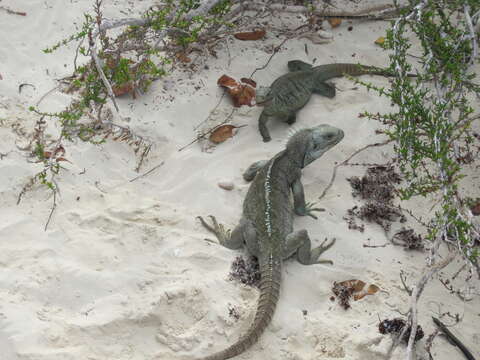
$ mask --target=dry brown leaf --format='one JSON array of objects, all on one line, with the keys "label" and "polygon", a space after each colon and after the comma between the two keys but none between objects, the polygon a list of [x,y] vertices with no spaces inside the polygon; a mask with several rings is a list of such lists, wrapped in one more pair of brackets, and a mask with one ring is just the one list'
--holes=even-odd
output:
[{"label": "dry brown leaf", "polygon": [[260,39],[264,37],[266,33],[265,29],[261,29],[253,31],[249,32],[242,32],[234,34],[234,37],[240,40],[256,40]]},{"label": "dry brown leaf", "polygon": [[477,204],[471,207],[471,210],[472,214],[476,216],[480,215],[480,203],[477,203]]},{"label": "dry brown leaf", "polygon": [[374,43],[378,45],[383,45],[385,41],[385,37],[381,36],[382,37],[377,38]]},{"label": "dry brown leaf", "polygon": [[209,140],[214,143],[217,144],[221,143],[225,141],[229,138],[233,137],[233,131],[236,127],[232,125],[226,124],[227,125],[222,125],[215,129],[210,135]]},{"label": "dry brown leaf", "polygon": [[238,84],[236,80],[224,74],[217,80],[217,84],[221,86],[228,87],[226,88],[237,86]]},{"label": "dry brown leaf", "polygon": [[353,280],[349,280],[341,282],[339,284],[348,288],[354,289],[353,290],[353,297],[355,301],[356,301],[361,299],[367,295],[372,295],[379,291],[379,287],[373,284],[369,284],[367,288],[366,283],[360,280],[352,279]]},{"label": "dry brown leaf", "polygon": [[189,63],[191,62],[191,58],[190,58],[183,52],[179,52],[175,54],[178,60],[184,63]]},{"label": "dry brown leaf", "polygon": [[116,97],[121,96],[128,93],[132,93],[134,89],[134,85],[133,82],[126,82],[126,83],[119,85],[114,85],[112,88],[113,92]]},{"label": "dry brown leaf", "polygon": [[249,85],[239,83],[234,79],[226,75],[223,75],[218,79],[217,84],[223,87],[227,88],[229,94],[232,98],[235,107],[239,107],[242,105],[254,106],[255,94],[255,89]]},{"label": "dry brown leaf", "polygon": [[338,27],[342,22],[342,19],[340,18],[329,18],[328,21],[332,28]]}]

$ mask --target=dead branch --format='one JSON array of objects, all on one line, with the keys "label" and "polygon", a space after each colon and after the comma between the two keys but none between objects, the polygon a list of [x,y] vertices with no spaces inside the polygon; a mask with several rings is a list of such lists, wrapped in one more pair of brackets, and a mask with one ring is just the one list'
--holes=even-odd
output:
[{"label": "dead branch", "polygon": [[57,206],[56,199],[57,189],[56,187],[53,191],[53,202],[51,210],[48,218],[44,228],[44,231],[46,231],[50,222],[54,212]]},{"label": "dead branch", "polygon": [[417,303],[420,296],[429,280],[440,270],[449,264],[455,257],[455,253],[451,253],[446,259],[440,262],[433,264],[425,269],[420,279],[417,283],[413,288],[411,298],[411,303],[410,307],[409,320],[411,327],[411,331],[407,347],[407,359],[411,360],[415,359],[415,353],[413,347],[418,325],[417,318]]},{"label": "dead branch", "polygon": [[237,7],[232,9],[231,16],[234,16],[243,11],[257,11],[260,9],[264,11],[294,13],[298,14],[303,13],[310,13],[315,16],[326,18],[343,18],[360,19],[383,20],[397,16],[399,12],[402,8],[392,8],[392,5],[388,4],[379,5],[364,9],[357,12],[339,11],[333,11],[322,9],[314,9],[312,13],[306,6],[286,5],[277,3],[265,2],[258,2],[253,1],[249,2],[244,2]]},{"label": "dead branch", "polygon": [[0,10],[2,10],[8,13],[9,14],[15,15],[26,16],[27,14],[26,12],[16,11],[10,9],[4,6],[0,6]]},{"label": "dead branch", "polygon": [[438,319],[434,317],[432,317],[432,319],[436,325],[440,328],[443,333],[447,338],[450,342],[459,348],[468,360],[475,360],[475,359],[472,354],[466,346],[447,328],[445,324],[444,324]]},{"label": "dead branch", "polygon": [[162,166],[163,166],[164,162],[163,160],[162,162],[154,167],[148,171],[142,174],[137,176],[129,181],[130,182],[132,182],[138,180],[138,179],[146,176],[151,173],[155,170]]}]

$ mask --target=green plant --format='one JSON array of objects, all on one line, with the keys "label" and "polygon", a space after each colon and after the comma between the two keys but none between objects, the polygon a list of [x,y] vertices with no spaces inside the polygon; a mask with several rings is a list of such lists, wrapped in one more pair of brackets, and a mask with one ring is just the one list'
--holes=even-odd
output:
[{"label": "green plant", "polygon": [[[477,261],[474,252],[475,232],[467,214],[459,187],[459,182],[464,176],[461,159],[469,158],[470,145],[475,141],[471,131],[472,122],[478,118],[474,114],[469,94],[480,94],[480,87],[473,82],[475,74],[470,67],[477,61],[476,38],[472,28],[472,22],[478,22],[480,3],[467,0],[443,1],[423,0],[410,0],[408,9],[403,10],[401,18],[392,24],[392,28],[388,30],[384,47],[390,51],[390,71],[396,74],[389,90],[368,83],[358,82],[390,98],[397,111],[382,115],[367,113],[363,115],[385,122],[390,125],[386,132],[394,142],[399,166],[406,180],[406,185],[400,191],[402,199],[409,199],[415,196],[426,196],[436,192],[440,197],[440,205],[431,222],[428,236],[431,240],[442,239],[447,242],[458,241],[463,252],[471,261]],[[406,75],[413,69],[408,60],[412,48],[411,33],[419,40],[421,53],[419,61],[421,68],[414,79]],[[453,19],[459,14],[466,14],[457,21]],[[471,18],[470,13],[476,14],[475,19]]]},{"label": "green plant", "polygon": [[[480,276],[478,242],[480,238],[479,229],[472,223],[466,199],[459,186],[460,180],[465,177],[463,167],[467,159],[471,158],[470,149],[475,139],[470,127],[479,116],[473,116],[473,108],[470,95],[480,95],[480,86],[473,82],[476,76],[471,67],[478,62],[478,43],[475,28],[480,22],[480,2],[472,0],[409,0],[408,5],[388,30],[384,47],[390,54],[390,71],[396,75],[392,81],[391,90],[356,80],[360,83],[389,98],[395,106],[395,111],[388,114],[363,114],[372,119],[380,120],[390,126],[385,132],[395,143],[394,147],[400,169],[406,181],[406,185],[400,192],[402,199],[409,199],[415,196],[438,196],[438,205],[428,227],[428,237],[432,242],[426,268],[411,292],[411,304],[408,318],[411,328],[407,350],[407,359],[414,359],[414,340],[417,329],[417,302],[426,284],[434,274],[453,260],[454,254],[457,250]],[[419,67],[415,80],[407,76],[413,69],[408,61],[411,51],[415,51]],[[451,251],[446,260],[440,260],[439,249],[441,244],[446,244]],[[419,46],[414,48],[412,39],[418,40]]]}]

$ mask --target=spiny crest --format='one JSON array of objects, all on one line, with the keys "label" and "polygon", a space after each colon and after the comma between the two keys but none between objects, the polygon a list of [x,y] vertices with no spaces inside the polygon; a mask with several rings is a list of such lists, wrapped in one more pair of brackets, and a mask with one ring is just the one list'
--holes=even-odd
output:
[{"label": "spiny crest", "polygon": [[294,125],[289,128],[287,135],[284,140],[284,144],[286,148],[286,146],[292,137],[298,133],[307,129],[307,127],[303,126],[301,127]]},{"label": "spiny crest", "polygon": [[267,229],[267,233],[270,238],[272,233],[271,214],[271,202],[270,198],[271,190],[271,171],[275,160],[272,160],[269,165],[267,171],[264,184],[265,196],[266,207],[265,214],[265,224]]}]

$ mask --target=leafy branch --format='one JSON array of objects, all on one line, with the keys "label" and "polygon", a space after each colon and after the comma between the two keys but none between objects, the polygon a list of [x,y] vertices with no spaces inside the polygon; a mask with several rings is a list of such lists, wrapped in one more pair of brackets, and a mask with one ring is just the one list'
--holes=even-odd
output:
[{"label": "leafy branch", "polygon": [[[478,36],[474,29],[480,25],[480,2],[468,0],[408,0],[408,7],[401,10],[401,14],[388,31],[384,48],[390,51],[390,71],[396,74],[392,81],[391,90],[356,81],[389,98],[396,107],[397,111],[384,115],[365,113],[369,118],[380,120],[391,126],[386,132],[395,143],[394,147],[400,168],[407,183],[400,192],[402,199],[434,194],[439,197],[439,205],[429,224],[428,237],[432,242],[424,275],[414,288],[408,318],[412,328],[407,349],[407,359],[413,359],[415,355],[413,347],[417,324],[417,301],[425,285],[435,272],[447,264],[440,260],[439,249],[441,244],[446,244],[452,253],[457,251],[470,266],[470,272],[475,269],[480,277],[480,267],[478,263],[480,231],[472,222],[472,214],[468,206],[468,199],[463,196],[459,186],[460,180],[466,176],[463,171],[464,160],[469,158],[470,147],[476,140],[471,128],[473,123],[478,117],[473,115],[474,110],[471,104],[471,94],[480,95],[480,87],[473,81],[476,76],[472,68],[478,60]],[[411,37],[418,38],[420,49],[418,76],[413,80],[407,76],[413,67],[407,61],[412,45]]]}]

